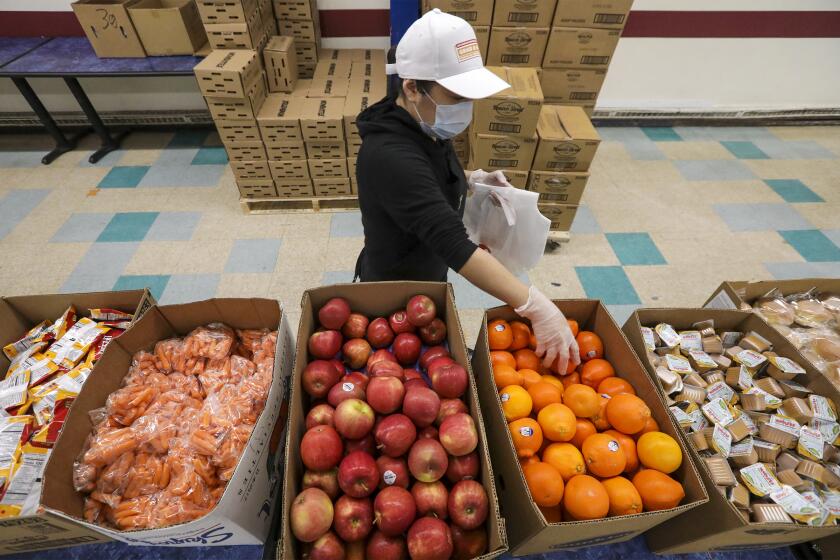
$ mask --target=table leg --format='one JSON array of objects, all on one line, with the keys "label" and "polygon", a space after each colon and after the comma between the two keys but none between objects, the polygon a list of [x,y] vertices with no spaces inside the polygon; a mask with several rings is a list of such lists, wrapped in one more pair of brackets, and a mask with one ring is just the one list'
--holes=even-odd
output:
[{"label": "table leg", "polygon": [[72,136],[68,139],[58,127],[49,112],[41,102],[37,95],[24,77],[11,77],[13,82],[29,105],[36,114],[42,124],[53,139],[57,146],[42,158],[42,163],[48,165],[58,157],[63,154],[74,149],[78,139],[84,132]]},{"label": "table leg", "polygon": [[94,130],[101,140],[101,146],[89,158],[89,163],[96,163],[107,154],[119,148],[121,141],[129,132],[128,130],[117,133],[112,135],[106,127],[78,81],[75,77],[64,77],[65,82],[85,114]]}]

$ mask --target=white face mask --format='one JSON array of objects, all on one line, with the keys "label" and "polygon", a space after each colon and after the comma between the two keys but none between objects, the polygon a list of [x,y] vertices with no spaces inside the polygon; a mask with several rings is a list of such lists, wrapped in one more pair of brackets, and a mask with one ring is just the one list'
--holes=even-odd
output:
[{"label": "white face mask", "polygon": [[436,107],[434,124],[430,125],[423,120],[419,113],[415,104],[412,104],[419,119],[421,128],[425,133],[432,137],[444,140],[453,138],[465,130],[469,125],[471,121],[473,112],[473,102],[469,100],[450,105],[441,105],[435,102],[428,93],[422,92]]}]

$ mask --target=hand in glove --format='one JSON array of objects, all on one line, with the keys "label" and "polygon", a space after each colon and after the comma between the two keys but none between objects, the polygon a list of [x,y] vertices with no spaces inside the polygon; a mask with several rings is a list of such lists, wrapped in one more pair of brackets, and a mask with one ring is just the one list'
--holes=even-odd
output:
[{"label": "hand in glove", "polygon": [[558,374],[565,376],[569,360],[576,366],[580,363],[579,348],[566,319],[560,310],[543,294],[536,287],[530,286],[528,302],[523,306],[515,309],[516,313],[529,319],[537,342],[536,353],[543,358],[543,364],[547,367],[551,367],[556,361]]},{"label": "hand in glove", "polygon": [[502,187],[512,187],[505,176],[502,171],[497,170],[492,172],[489,172],[479,169],[472,172],[468,182],[470,190],[473,190],[476,183],[481,183],[486,185]]}]

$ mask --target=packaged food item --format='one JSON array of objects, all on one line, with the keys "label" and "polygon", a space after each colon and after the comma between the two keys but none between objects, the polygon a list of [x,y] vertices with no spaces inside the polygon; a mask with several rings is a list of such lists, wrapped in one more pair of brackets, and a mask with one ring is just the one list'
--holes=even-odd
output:
[{"label": "packaged food item", "polygon": [[84,358],[91,346],[107,332],[111,329],[88,318],[81,318],[62,337],[52,344],[45,354],[58,365],[70,369],[76,365]]},{"label": "packaged food item", "polygon": [[[14,517],[23,514],[34,513],[38,503],[37,496],[40,496],[41,478],[49,456],[50,449],[39,447],[29,444],[24,444],[21,449],[20,455],[15,468],[0,500],[0,518]],[[24,513],[24,509],[30,510]]]},{"label": "packaged food item", "polygon": [[3,350],[9,360],[13,360],[16,356],[25,351],[32,346],[40,342],[44,334],[49,330],[51,323],[45,320],[32,328],[20,339],[5,346]]}]

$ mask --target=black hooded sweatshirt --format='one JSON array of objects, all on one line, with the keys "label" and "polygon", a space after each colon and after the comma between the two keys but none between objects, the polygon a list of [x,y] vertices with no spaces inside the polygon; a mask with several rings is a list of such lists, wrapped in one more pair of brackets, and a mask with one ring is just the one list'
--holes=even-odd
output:
[{"label": "black hooded sweatshirt", "polygon": [[458,272],[478,247],[468,239],[462,219],[467,190],[466,177],[450,142],[431,139],[407,111],[397,105],[393,97],[388,97],[364,110],[357,118],[357,125],[363,141],[357,160],[358,195],[365,237],[365,246],[359,258],[356,274],[364,281],[405,280],[428,281],[445,281],[448,267]]}]

